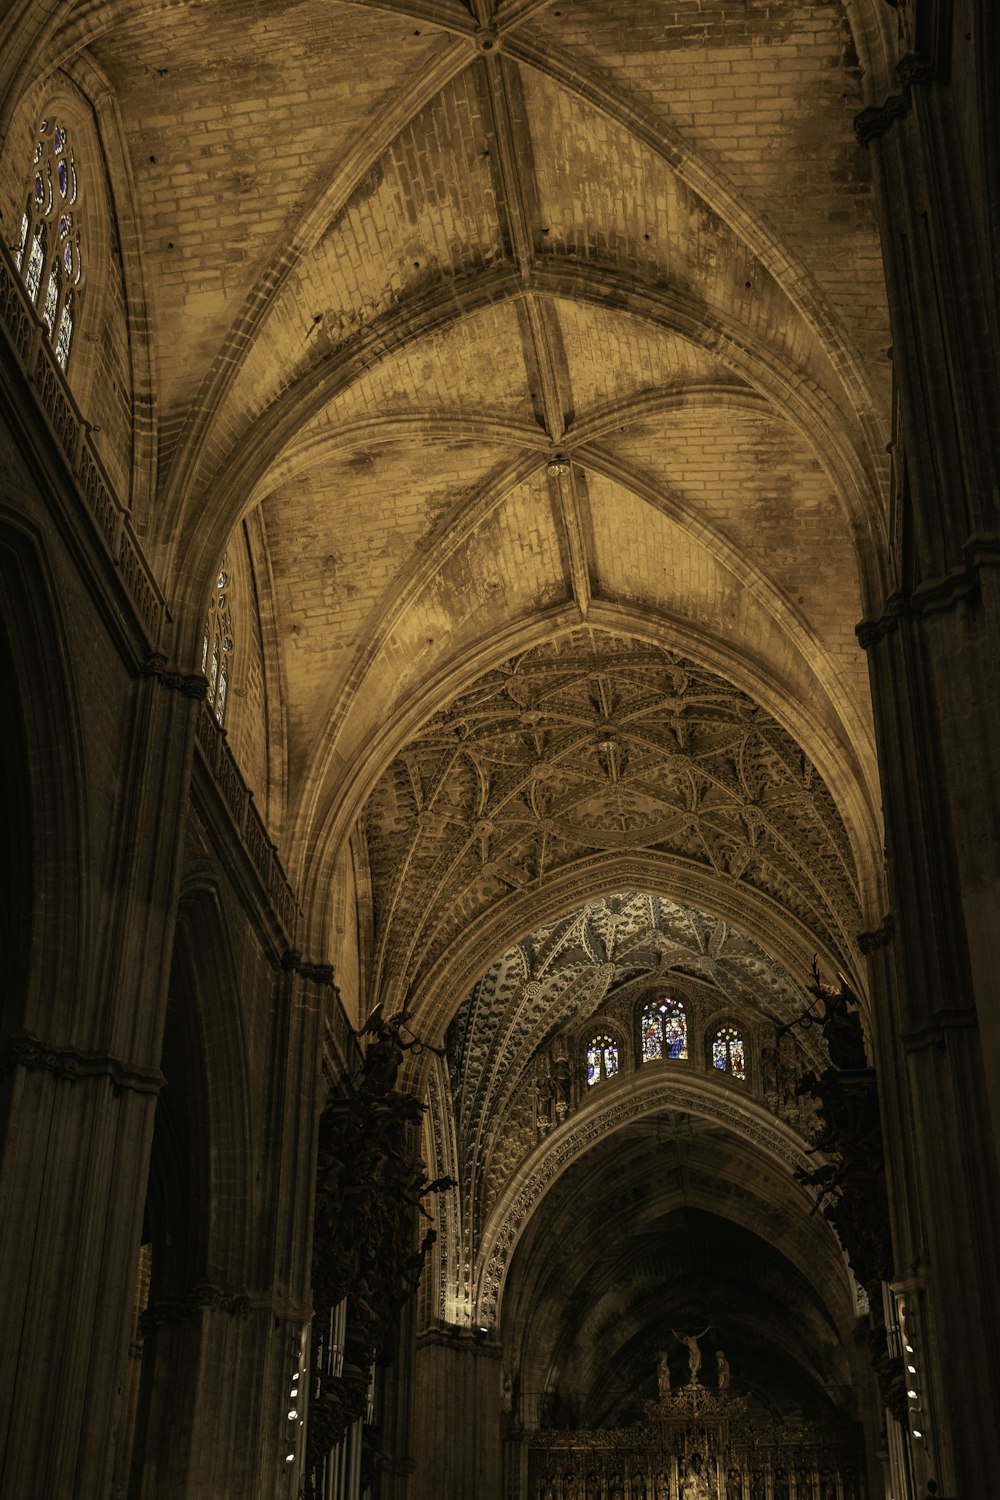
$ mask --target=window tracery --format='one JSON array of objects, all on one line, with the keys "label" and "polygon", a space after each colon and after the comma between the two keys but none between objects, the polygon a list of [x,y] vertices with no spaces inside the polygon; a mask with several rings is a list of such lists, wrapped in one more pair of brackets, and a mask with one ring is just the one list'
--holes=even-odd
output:
[{"label": "window tracery", "polygon": [[614,1039],[605,1032],[590,1038],[587,1049],[587,1083],[589,1087],[617,1075],[619,1066],[619,1049]]},{"label": "window tracery", "polygon": [[32,173],[27,192],[15,262],[32,303],[40,313],[61,369],[67,368],[74,331],[79,291],[83,281],[84,269],[78,213],[79,182],[67,127],[52,117],[42,121],[35,144]]},{"label": "window tracery", "polygon": [[207,704],[221,727],[224,721],[229,694],[231,661],[234,650],[234,635],[232,617],[228,555],[223,555],[204,629],[201,669],[208,679]]},{"label": "window tracery", "polygon": [[744,1039],[734,1026],[723,1026],[717,1030],[712,1041],[712,1065],[720,1071],[727,1072],[740,1081],[746,1081],[746,1061]]},{"label": "window tracery", "polygon": [[661,997],[647,1003],[643,1008],[641,1022],[642,1057],[644,1062],[660,1058],[686,1059],[688,1055],[686,1014],[683,1002],[669,997]]}]

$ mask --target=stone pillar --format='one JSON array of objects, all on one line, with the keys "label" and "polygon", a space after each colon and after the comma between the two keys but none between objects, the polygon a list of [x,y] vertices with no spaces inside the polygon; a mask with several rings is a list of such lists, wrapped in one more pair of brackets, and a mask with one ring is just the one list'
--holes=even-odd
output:
[{"label": "stone pillar", "polygon": [[377,1420],[381,1433],[381,1449],[379,1491],[380,1500],[409,1500],[409,1489],[414,1468],[412,1453],[413,1364],[415,1353],[416,1299],[411,1299],[404,1308],[401,1317],[398,1349],[393,1364],[387,1369],[378,1371],[379,1393],[377,1403]]},{"label": "stone pillar", "polygon": [[[983,782],[984,722],[991,710],[976,697],[985,664],[976,652],[957,649],[986,622],[970,620],[963,612],[904,619],[870,651],[883,787],[894,932],[889,951],[897,983],[886,993],[879,1061],[891,1124],[887,1125],[896,1223],[897,1273],[912,1280],[913,1316],[925,1326],[926,1347],[919,1350],[924,1436],[912,1446],[917,1479],[937,1478],[944,1492],[985,1492],[1000,1460],[1000,1437],[989,1413],[1000,1409],[1000,1372],[995,1351],[981,1330],[1000,1325],[1000,1308],[992,1247],[1000,1234],[1000,1183],[992,1109],[997,1082],[989,1065],[991,1025],[1000,1005],[999,968],[986,965],[990,940],[980,921],[981,902],[1000,877],[998,830],[989,828],[992,792]],[[947,699],[960,695],[959,680],[966,691],[965,734]]]},{"label": "stone pillar", "polygon": [[501,1500],[501,1351],[498,1345],[464,1328],[438,1327],[418,1334],[415,1362],[414,1437],[415,1470],[409,1489],[410,1500]]},{"label": "stone pillar", "polygon": [[910,50],[897,66],[898,92],[862,112],[855,125],[873,157],[890,307],[897,409],[889,596],[858,629],[869,660],[883,798],[893,923],[876,936],[889,941],[873,975],[878,1062],[894,1215],[896,1268],[909,1298],[922,1438],[909,1437],[918,1493],[933,1476],[943,1493],[989,1494],[1000,1466],[1000,1354],[986,1331],[1000,1326],[995,1247],[1000,1230],[1000,707],[1000,440],[996,275],[977,201],[982,180],[982,133],[991,69],[976,61],[974,32],[962,33],[956,9],[917,3],[899,14]]},{"label": "stone pillar", "polygon": [[[115,1430],[131,1328],[133,1291],[140,1238],[175,911],[178,869],[198,701],[205,682],[164,674],[158,659],[134,682],[119,725],[101,725],[101,736],[121,735],[122,753],[109,767],[117,782],[113,828],[90,828],[86,868],[52,870],[50,879],[80,883],[81,910],[103,911],[100,923],[85,915],[88,963],[68,946],[84,939],[47,926],[44,890],[39,892],[39,927],[34,948],[61,977],[57,986],[30,987],[15,1029],[0,1041],[0,1419],[0,1492],[105,1500],[110,1492]],[[92,741],[85,747],[98,767],[108,764]]]}]

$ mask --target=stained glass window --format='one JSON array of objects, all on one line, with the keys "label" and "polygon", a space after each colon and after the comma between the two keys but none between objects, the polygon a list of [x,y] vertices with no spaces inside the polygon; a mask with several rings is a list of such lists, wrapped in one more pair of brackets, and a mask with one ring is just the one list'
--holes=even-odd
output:
[{"label": "stained glass window", "polygon": [[64,124],[47,119],[41,123],[34,150],[32,169],[15,260],[30,298],[43,319],[61,368],[67,368],[75,320],[73,305],[74,290],[81,286],[84,270],[80,230],[74,213],[69,210],[78,197],[78,179],[68,134]]},{"label": "stained glass window", "polygon": [[208,705],[221,726],[224,722],[230,683],[230,671],[234,642],[230,590],[230,577],[227,558],[223,557],[204,629],[201,670],[208,678]]},{"label": "stained glass window", "polygon": [[55,350],[57,361],[64,372],[67,366],[73,330],[73,312],[72,307],[73,295],[71,291],[67,296],[60,315],[60,321]]},{"label": "stained glass window", "polygon": [[601,1034],[592,1038],[587,1047],[587,1082],[589,1088],[604,1079],[611,1078],[617,1075],[619,1054],[617,1044],[608,1034]]},{"label": "stained glass window", "polygon": [[686,1059],[688,1055],[686,1017],[683,1002],[670,998],[662,998],[649,1002],[643,1009],[641,1021],[642,1060],[648,1061],[660,1058]]},{"label": "stained glass window", "polygon": [[37,227],[33,236],[24,275],[25,282],[32,302],[37,301],[46,255],[46,243],[47,237],[45,224],[41,223]]},{"label": "stained glass window", "polygon": [[50,336],[54,334],[55,326],[56,312],[59,300],[59,280],[58,267],[54,266],[49,275],[42,315]]},{"label": "stained glass window", "polygon": [[741,1081],[745,1081],[746,1069],[745,1048],[743,1038],[733,1026],[725,1026],[718,1030],[712,1042],[712,1062],[714,1067],[721,1071],[731,1073],[733,1077]]}]

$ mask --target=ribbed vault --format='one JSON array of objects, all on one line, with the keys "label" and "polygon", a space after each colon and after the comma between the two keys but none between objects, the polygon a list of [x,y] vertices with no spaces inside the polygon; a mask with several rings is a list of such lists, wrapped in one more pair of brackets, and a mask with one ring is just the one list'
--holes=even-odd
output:
[{"label": "ribbed vault", "polygon": [[[302,0],[262,9],[248,0],[217,7],[111,0],[62,7],[58,58],[114,100],[115,153],[131,167],[132,208],[119,210],[124,256],[142,265],[148,305],[130,314],[150,344],[156,465],[139,465],[134,505],[171,595],[179,658],[198,655],[202,606],[234,522],[255,508],[274,619],[266,673],[287,731],[287,823],[274,830],[311,908],[320,909],[345,836],[376,773],[407,739],[413,706],[471,686],[504,633],[543,641],[555,625],[638,618],[661,644],[703,639],[706,661],[732,654],[741,671],[780,700],[849,816],[855,844],[879,847],[865,670],[850,633],[870,594],[881,599],[885,560],[886,315],[867,161],[849,127],[861,95],[859,60],[840,5],[742,8],[685,0],[481,5]],[[774,87],[740,90],[738,133],[731,98],[743,71],[761,73]],[[29,95],[13,109],[15,139],[33,129]],[[872,17],[857,45],[878,46]]]}]

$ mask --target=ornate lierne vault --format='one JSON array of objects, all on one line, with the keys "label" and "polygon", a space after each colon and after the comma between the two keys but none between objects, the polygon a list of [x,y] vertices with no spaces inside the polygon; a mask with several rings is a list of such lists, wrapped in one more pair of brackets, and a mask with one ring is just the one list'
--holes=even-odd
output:
[{"label": "ornate lierne vault", "polygon": [[[693,1062],[708,1021],[722,1015],[739,1018],[744,1035],[756,1035],[770,1022],[785,1023],[802,1008],[801,994],[788,975],[751,940],[725,923],[655,895],[625,893],[596,901],[532,933],[495,962],[463,1003],[448,1033],[448,1063],[464,1195],[474,1225],[483,1222],[504,1183],[534,1145],[580,1103],[587,1091],[581,1053],[590,1032],[608,1031],[620,1046],[621,1075],[634,1063],[634,1012],[641,996],[660,993],[683,996],[687,1011],[689,1060]],[[761,1093],[761,1069],[766,1065],[768,1089],[778,1107],[776,1066],[766,1046],[754,1046],[747,1091]],[[798,1047],[789,1039],[783,1046],[791,1070],[799,1071]],[[560,1059],[570,1062],[568,1083],[560,1085]],[[799,1108],[785,1086],[783,1094],[797,1123]]]},{"label": "ornate lierne vault", "polygon": [[[650,893],[623,892],[591,902],[529,934],[494,962],[465,999],[448,1030],[446,1057],[435,1062],[430,1089],[435,1172],[453,1175],[457,1185],[442,1207],[438,1305],[443,1316],[460,1321],[495,1318],[509,1256],[526,1222],[561,1172],[604,1135],[667,1108],[689,1111],[780,1163],[786,1172],[808,1164],[802,1150],[813,1112],[796,1088],[805,1069],[824,1063],[817,1031],[787,1029],[803,1008],[802,988],[759,945],[726,922]],[[645,1062],[639,1035],[640,1012],[647,1001],[669,996],[684,1008],[684,1057]],[[722,1027],[739,1036],[746,1068],[740,1078],[720,1067],[712,1045]],[[587,1046],[596,1034],[612,1043],[614,1075],[588,1083]]]},{"label": "ornate lierne vault", "polygon": [[[423,996],[451,947],[497,906],[578,870],[582,895],[601,881],[600,866],[617,856],[642,854],[678,870],[688,870],[761,898],[759,906],[808,931],[849,969],[861,920],[855,867],[846,831],[829,791],[806,755],[770,714],[722,678],[675,653],[604,631],[579,629],[489,671],[426,724],[384,773],[367,804],[364,820],[371,871],[376,939],[374,994],[385,999]],[[476,956],[480,974],[497,951]]]}]

